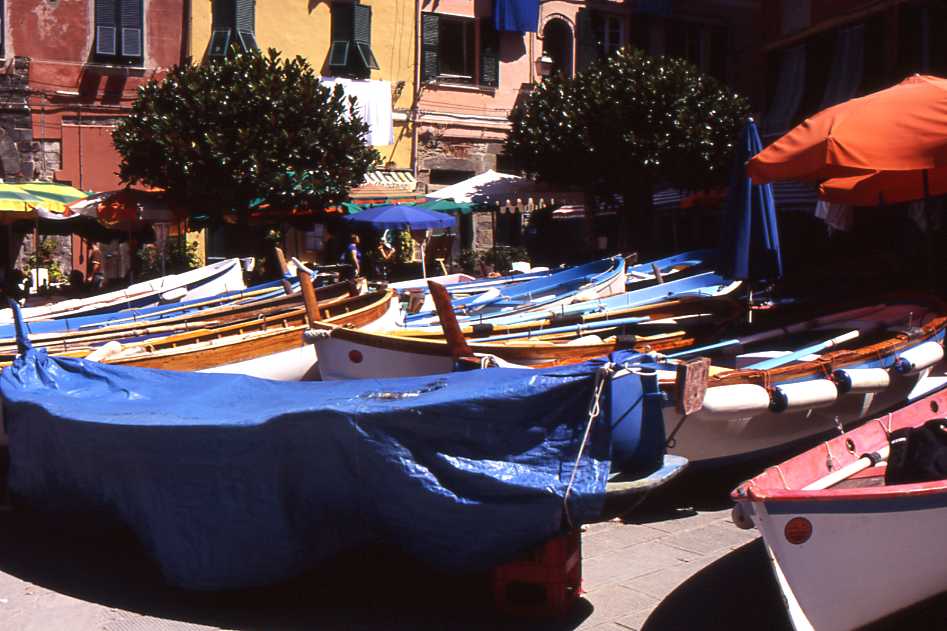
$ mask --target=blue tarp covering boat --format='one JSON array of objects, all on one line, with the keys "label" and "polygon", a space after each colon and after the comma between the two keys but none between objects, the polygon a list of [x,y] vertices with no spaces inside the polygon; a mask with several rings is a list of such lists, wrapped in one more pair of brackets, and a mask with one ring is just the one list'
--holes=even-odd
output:
[{"label": "blue tarp covering boat", "polygon": [[[488,568],[558,532],[567,514],[574,523],[588,522],[599,514],[610,469],[613,429],[636,442],[637,460],[626,465],[651,470],[660,465],[664,441],[656,379],[627,371],[609,373],[610,387],[602,388],[602,414],[593,423],[582,448],[594,391],[606,360],[544,370],[490,369],[427,377],[345,382],[285,383],[232,375],[188,373],[119,367],[47,355],[44,350],[28,348],[0,377],[6,428],[10,438],[10,490],[31,505],[45,510],[94,512],[121,520],[137,534],[170,583],[189,589],[230,589],[265,584],[291,577],[348,548],[370,542],[388,542],[444,570],[473,571]],[[616,362],[636,362],[640,356],[626,353],[611,359]],[[627,429],[638,423],[638,437]]]}]

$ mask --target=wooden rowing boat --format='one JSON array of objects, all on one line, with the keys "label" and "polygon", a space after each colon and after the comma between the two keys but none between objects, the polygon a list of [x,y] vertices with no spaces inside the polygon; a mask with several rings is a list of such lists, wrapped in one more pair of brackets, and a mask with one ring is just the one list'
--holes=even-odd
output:
[{"label": "wooden rowing boat", "polygon": [[[409,337],[400,332],[375,332],[355,330],[318,323],[314,327],[313,343],[320,358],[320,374],[327,380],[427,375],[450,372],[458,355],[450,342],[442,337]],[[550,321],[539,321],[529,329],[520,324],[490,328],[493,336],[525,330],[530,334],[528,338],[497,341],[468,340],[468,348],[477,361],[506,362],[533,367],[567,364],[607,355],[621,348],[633,348],[639,351],[668,350],[688,347],[694,343],[694,337],[682,328],[671,326],[669,330],[633,335],[616,335],[607,328],[596,329],[604,338],[596,334],[587,334],[580,323],[565,340],[561,336],[544,334]],[[638,320],[644,332],[649,324],[686,322],[688,328],[703,326],[714,327],[740,313],[736,303],[727,299],[684,298],[651,305],[640,306],[622,313],[622,319],[616,320],[615,329],[621,329],[621,321]],[[606,328],[611,324],[607,314],[597,314]],[[597,321],[591,313],[585,326]]]},{"label": "wooden rowing boat", "polygon": [[[23,308],[24,319],[51,319],[80,314],[91,315],[107,313],[126,309],[178,302],[184,300],[207,298],[227,292],[246,289],[239,259],[230,259],[185,272],[135,284],[123,289],[81,299],[71,299],[40,306]],[[0,314],[0,321],[11,322],[12,318],[8,311]]]},{"label": "wooden rowing boat", "polygon": [[[947,551],[942,544],[943,525],[947,517],[947,480],[923,476],[925,480],[896,484],[885,480],[902,480],[890,475],[889,453],[896,448],[895,440],[910,441],[908,434],[935,418],[943,421],[947,403],[947,389],[942,388],[910,404],[895,409],[763,472],[740,486],[731,494],[735,503],[734,522],[743,529],[755,527],[760,531],[792,625],[798,631],[844,631],[859,628],[943,592]],[[931,432],[944,432],[943,423],[932,420]]]},{"label": "wooden rowing boat", "polygon": [[[778,335],[761,334],[745,336],[746,344],[703,352],[712,358],[703,409],[686,417],[671,404],[665,411],[665,420],[671,443],[670,452],[687,458],[697,468],[730,464],[740,460],[758,460],[778,452],[800,448],[840,427],[851,427],[878,411],[910,401],[945,382],[944,336],[947,317],[940,302],[919,297],[914,303],[884,304],[838,313],[774,330]],[[671,402],[677,400],[675,381],[678,360],[660,363],[655,367]],[[680,354],[700,353],[700,348]]]},{"label": "wooden rowing boat", "polygon": [[[216,327],[187,332],[120,346],[100,359],[105,363],[172,370],[226,372],[283,380],[305,380],[317,377],[317,358],[315,350],[304,339],[303,334],[309,326],[305,308],[300,307],[279,313]],[[396,298],[393,291],[377,291],[320,305],[322,321],[341,327],[391,327],[398,314]]]},{"label": "wooden rowing boat", "polygon": [[[299,310],[302,306],[302,295],[298,292],[288,295],[282,292],[278,296],[259,298],[241,293],[222,300],[215,298],[191,304],[185,309],[174,306],[140,315],[129,316],[126,321],[116,321],[106,326],[86,328],[61,332],[30,334],[33,346],[46,348],[50,353],[67,353],[114,341],[125,342],[161,334],[165,335],[222,326],[244,320],[273,316],[289,310]],[[316,291],[319,302],[326,307],[342,301],[352,295],[353,287],[348,283],[343,282],[320,287]],[[0,361],[10,361],[17,352],[16,338],[0,340]]]}]

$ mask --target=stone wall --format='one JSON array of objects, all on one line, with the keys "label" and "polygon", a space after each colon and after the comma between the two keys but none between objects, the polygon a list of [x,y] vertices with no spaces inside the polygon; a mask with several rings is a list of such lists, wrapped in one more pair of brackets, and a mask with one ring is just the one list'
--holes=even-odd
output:
[{"label": "stone wall", "polygon": [[502,152],[503,144],[495,142],[479,142],[446,138],[433,128],[429,128],[419,135],[418,158],[418,181],[430,185],[432,170],[466,171],[475,175],[496,168],[498,155]]},{"label": "stone wall", "polygon": [[0,167],[2,167],[2,176],[5,181],[28,181],[34,179],[35,162],[41,150],[39,144],[34,142],[29,104],[29,82],[30,60],[24,57],[14,57],[0,71]]}]

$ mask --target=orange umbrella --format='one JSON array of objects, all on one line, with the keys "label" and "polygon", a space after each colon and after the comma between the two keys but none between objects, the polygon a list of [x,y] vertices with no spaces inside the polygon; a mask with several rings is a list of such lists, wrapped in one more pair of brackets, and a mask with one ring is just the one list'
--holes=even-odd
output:
[{"label": "orange umbrella", "polygon": [[[873,180],[870,186],[893,186],[892,190],[911,187],[911,182],[920,182],[923,197],[922,172],[928,171],[933,190],[932,169],[947,168],[947,80],[936,77],[915,75],[893,87],[831,107],[811,117],[769,146],[747,163],[747,173],[757,183],[791,179],[815,181],[845,178],[846,182],[833,182],[829,190],[854,189],[867,177]],[[875,181],[880,171],[885,175]],[[879,203],[877,196],[871,203]]]},{"label": "orange umbrella", "polygon": [[818,189],[820,197],[831,202],[859,206],[869,206],[904,202],[918,200],[930,196],[947,195],[947,166],[923,171],[887,171],[845,178],[836,178],[823,182]]}]

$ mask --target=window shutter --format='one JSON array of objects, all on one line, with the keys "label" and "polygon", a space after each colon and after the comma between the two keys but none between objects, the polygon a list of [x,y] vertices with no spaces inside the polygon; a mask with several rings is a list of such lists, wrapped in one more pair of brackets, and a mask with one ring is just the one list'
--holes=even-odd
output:
[{"label": "window shutter", "polygon": [[232,29],[236,21],[234,0],[213,0],[212,5],[212,24],[214,30],[227,30]]},{"label": "window shutter", "polygon": [[479,83],[484,86],[497,87],[499,82],[499,34],[496,30],[492,18],[479,19],[480,27],[480,70]]},{"label": "window shutter", "polygon": [[235,0],[235,27],[242,49],[246,52],[258,50],[258,46],[255,37],[255,0]]},{"label": "window shutter", "polygon": [[583,71],[597,59],[597,48],[591,13],[588,9],[581,9],[576,16],[578,27],[578,41],[577,72]]},{"label": "window shutter", "polygon": [[369,69],[379,69],[379,66],[371,48],[371,30],[372,10],[370,6],[358,5],[353,5],[353,38],[355,46],[365,67]]},{"label": "window shutter", "polygon": [[255,33],[255,0],[235,0],[235,27],[238,32]]},{"label": "window shutter", "polygon": [[354,21],[353,4],[331,4],[331,43],[329,59],[330,69],[337,73],[346,71],[349,63],[351,46],[354,36]]},{"label": "window shutter", "polygon": [[118,23],[115,0],[95,0],[95,53],[98,55],[113,56],[117,54],[117,27]]},{"label": "window shutter", "polygon": [[437,14],[427,13],[422,14],[422,81],[434,79],[440,74],[439,65],[439,18]]},{"label": "window shutter", "polygon": [[2,0],[0,0],[0,57],[5,56],[5,36],[4,38],[5,30],[5,2]]},{"label": "window shutter", "polygon": [[121,0],[120,6],[121,10],[121,26],[122,30],[121,37],[121,55],[124,57],[143,58],[143,13],[142,0]]},{"label": "window shutter", "polygon": [[209,58],[226,58],[229,48],[231,33],[229,29],[213,30],[208,53]]}]

